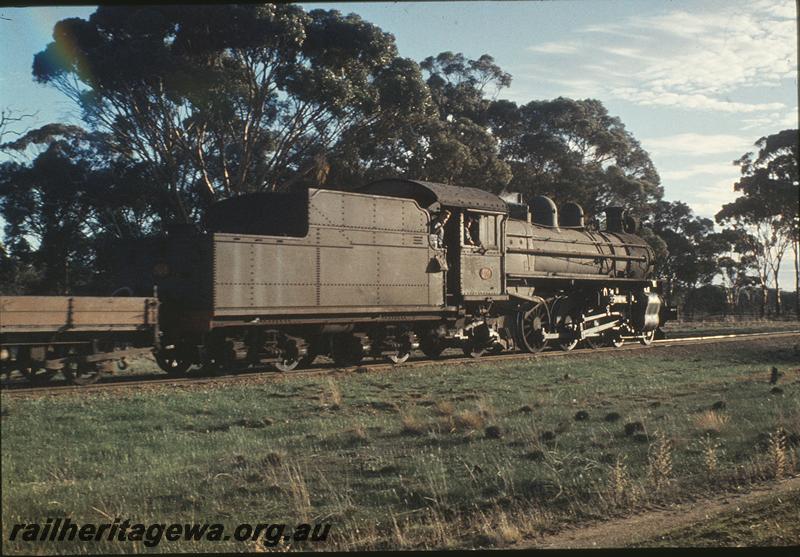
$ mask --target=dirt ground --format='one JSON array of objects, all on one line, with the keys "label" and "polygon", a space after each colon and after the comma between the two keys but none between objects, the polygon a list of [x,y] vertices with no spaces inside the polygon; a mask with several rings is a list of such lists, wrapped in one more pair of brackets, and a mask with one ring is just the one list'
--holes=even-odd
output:
[{"label": "dirt ground", "polygon": [[[637,545],[660,540],[670,533],[716,521],[727,515],[748,515],[752,507],[800,493],[800,477],[795,477],[739,494],[726,493],[717,498],[676,505],[663,509],[654,510],[617,520],[606,521],[580,528],[570,529],[554,535],[545,537],[527,546],[530,548],[545,549],[610,548]],[[800,513],[800,509],[795,508],[793,521],[796,526]],[[799,538],[791,545],[800,544]]]}]

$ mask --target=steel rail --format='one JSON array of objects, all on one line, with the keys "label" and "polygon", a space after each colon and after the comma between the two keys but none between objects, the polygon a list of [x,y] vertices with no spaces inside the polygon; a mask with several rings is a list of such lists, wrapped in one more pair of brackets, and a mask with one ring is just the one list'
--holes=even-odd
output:
[{"label": "steel rail", "polygon": [[466,356],[444,356],[437,359],[419,358],[400,364],[377,362],[344,367],[333,364],[288,372],[280,372],[268,367],[240,371],[236,373],[208,376],[192,376],[176,378],[119,379],[112,382],[103,382],[81,386],[71,384],[12,387],[6,386],[0,392],[5,396],[16,396],[37,395],[41,396],[126,389],[133,387],[152,387],[169,385],[178,387],[214,384],[230,384],[254,382],[266,382],[299,377],[349,374],[353,372],[374,372],[390,370],[400,370],[439,365],[478,365],[497,361],[518,360],[537,360],[561,357],[580,357],[605,353],[619,353],[687,345],[721,343],[766,337],[779,338],[800,335],[800,330],[788,331],[715,335],[654,340],[648,347],[632,340],[620,347],[588,348],[568,351],[556,350],[533,353],[518,352],[474,358]]}]

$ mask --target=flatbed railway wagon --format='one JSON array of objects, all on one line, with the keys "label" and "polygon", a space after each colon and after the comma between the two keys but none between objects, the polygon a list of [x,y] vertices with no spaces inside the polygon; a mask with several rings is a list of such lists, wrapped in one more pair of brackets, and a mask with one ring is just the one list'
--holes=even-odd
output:
[{"label": "flatbed railway wagon", "polygon": [[16,371],[35,382],[47,381],[60,370],[71,383],[82,385],[96,381],[102,374],[124,369],[127,365],[126,358],[150,354],[158,343],[158,300],[154,297],[37,296],[1,296],[0,301],[0,365],[3,373],[8,375]]}]

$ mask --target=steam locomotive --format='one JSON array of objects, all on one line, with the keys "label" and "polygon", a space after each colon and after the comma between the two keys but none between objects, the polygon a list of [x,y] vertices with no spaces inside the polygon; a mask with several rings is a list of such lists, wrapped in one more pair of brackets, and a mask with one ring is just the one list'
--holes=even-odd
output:
[{"label": "steam locomotive", "polygon": [[[550,198],[538,196],[528,204],[512,203],[480,189],[404,179],[388,179],[371,183],[355,192],[320,189],[291,193],[260,193],[219,201],[207,211],[204,234],[190,229],[174,229],[162,237],[127,242],[116,249],[118,283],[143,309],[136,326],[104,328],[108,359],[140,349],[152,350],[161,368],[173,375],[185,374],[193,365],[227,369],[270,362],[282,372],[310,364],[319,355],[329,356],[338,365],[354,365],[366,357],[385,358],[396,363],[405,361],[416,348],[435,359],[447,348],[458,348],[473,357],[510,350],[536,352],[551,344],[570,351],[578,344],[619,346],[629,339],[650,344],[659,326],[676,314],[662,299],[660,282],[653,279],[654,251],[635,233],[637,223],[620,208],[607,209],[605,231],[587,228],[582,208],[571,202],[558,209]],[[80,350],[69,346],[69,324],[61,325],[62,353],[38,340],[39,359],[31,357],[31,344],[20,352],[23,328],[0,325],[3,344],[25,355],[25,367],[72,366],[75,379],[94,381],[103,350],[86,330],[78,339]]]}]

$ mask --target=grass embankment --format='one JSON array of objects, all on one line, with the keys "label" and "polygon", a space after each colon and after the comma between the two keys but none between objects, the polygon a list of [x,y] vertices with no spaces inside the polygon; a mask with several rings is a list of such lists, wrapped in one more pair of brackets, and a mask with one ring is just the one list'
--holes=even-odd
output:
[{"label": "grass embankment", "polygon": [[[343,549],[510,546],[588,519],[602,519],[669,502],[682,501],[794,473],[797,469],[800,409],[797,337],[647,350],[543,360],[493,362],[342,375],[332,379],[290,377],[272,383],[138,393],[103,393],[25,400],[2,396],[2,514],[4,553],[145,551],[141,542],[79,542],[45,545],[6,541],[11,524],[67,515],[75,522],[105,522],[119,516],[141,522],[223,522],[230,528],[240,522],[331,522],[329,542],[306,549]],[[229,551],[261,549],[257,543],[161,542],[160,551]],[[776,388],[768,383],[772,365],[783,373]]]}]

